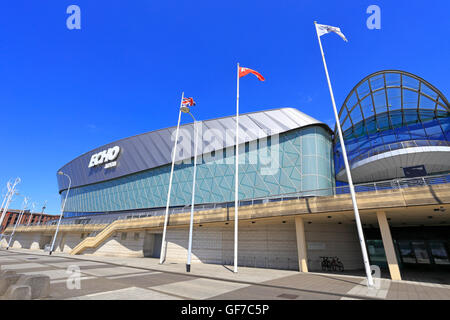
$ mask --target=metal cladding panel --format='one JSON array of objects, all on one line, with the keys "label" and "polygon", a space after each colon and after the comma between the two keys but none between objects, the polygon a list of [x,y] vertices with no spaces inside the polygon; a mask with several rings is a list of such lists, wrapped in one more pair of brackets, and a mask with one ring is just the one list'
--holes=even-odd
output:
[{"label": "metal cladding panel", "polygon": [[[77,187],[97,183],[165,165],[171,164],[171,152],[173,144],[172,136],[175,136],[176,127],[171,127],[138,135],[107,144],[84,154],[65,165],[60,170],[70,176],[72,180],[72,187]],[[325,124],[293,108],[283,108],[240,115],[239,119],[240,133],[240,143],[256,140],[309,125],[316,124]],[[199,137],[207,130],[213,129],[217,131],[214,135],[215,142],[212,144],[204,139],[200,139],[199,150],[207,152],[235,146],[235,129],[236,125],[235,116],[216,119],[203,121],[200,130]],[[103,164],[89,169],[89,163],[92,155],[115,146],[119,146],[121,150],[115,167],[105,169]],[[190,159],[193,155],[193,138],[182,155],[177,151],[176,160]],[[180,138],[193,137],[193,123],[180,126]],[[57,179],[60,192],[68,188],[68,180],[65,176],[57,175]]]}]

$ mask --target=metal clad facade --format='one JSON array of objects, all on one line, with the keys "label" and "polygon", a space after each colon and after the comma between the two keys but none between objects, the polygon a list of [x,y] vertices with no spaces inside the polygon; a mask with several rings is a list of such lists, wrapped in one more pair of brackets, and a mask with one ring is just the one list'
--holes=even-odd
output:
[{"label": "metal clad facade", "polygon": [[[107,144],[84,154],[59,169],[71,177],[73,188],[84,186],[122,177],[166,165],[171,163],[171,152],[173,145],[172,137],[177,127],[172,127],[146,133]],[[319,121],[295,109],[289,108],[284,108],[240,115],[240,143],[261,139],[271,135],[278,134],[313,124],[324,125]],[[212,144],[200,139],[200,150],[212,151],[235,146],[235,116],[211,120],[203,121],[203,130],[212,129],[217,130],[216,143]],[[117,160],[117,166],[105,169],[103,164],[89,169],[89,163],[92,155],[115,146],[119,146],[121,150]],[[177,152],[177,160],[188,159],[193,156],[193,146],[184,149],[182,154]],[[68,179],[64,176],[57,175],[59,192],[68,188]],[[181,125],[180,129],[189,137],[193,137],[193,124]],[[194,140],[191,139],[191,146]]]}]

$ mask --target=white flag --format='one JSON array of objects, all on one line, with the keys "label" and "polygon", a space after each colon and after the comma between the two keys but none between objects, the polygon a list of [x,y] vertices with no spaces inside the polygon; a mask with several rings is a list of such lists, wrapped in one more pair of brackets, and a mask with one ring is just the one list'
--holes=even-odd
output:
[{"label": "white flag", "polygon": [[316,24],[316,29],[319,36],[319,37],[323,35],[328,33],[333,32],[339,35],[344,41],[348,42],[348,41],[343,33],[342,33],[340,28],[326,25],[318,24]]}]

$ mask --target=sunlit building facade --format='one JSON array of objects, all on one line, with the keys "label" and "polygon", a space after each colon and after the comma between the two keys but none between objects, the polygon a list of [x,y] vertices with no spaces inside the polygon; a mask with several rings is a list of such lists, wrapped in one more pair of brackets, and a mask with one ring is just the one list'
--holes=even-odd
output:
[{"label": "sunlit building facade", "polygon": [[[424,79],[405,71],[387,70],[374,73],[364,78],[350,91],[339,112],[339,119],[342,127],[370,262],[389,271],[392,279],[400,280],[407,270],[433,271],[450,277],[450,128],[450,103],[440,91]],[[238,264],[243,266],[310,271],[323,271],[323,257],[338,257],[347,270],[363,270],[362,254],[338,134],[323,123],[293,108],[283,108],[240,115],[239,166],[239,249]],[[117,255],[160,258],[165,217],[176,126],[150,132],[112,142],[81,155],[58,170],[58,188],[62,201],[67,197],[60,233],[56,242],[57,250],[73,254]],[[197,152],[198,158],[194,200],[192,262],[211,263],[228,265],[234,262],[234,190],[236,145],[235,140],[235,115],[201,122]],[[166,258],[176,263],[186,262],[193,179],[194,129],[192,122],[181,126],[175,161],[172,189],[168,212]],[[49,223],[45,229],[18,229],[16,247],[41,248],[50,241],[55,226]]]}]

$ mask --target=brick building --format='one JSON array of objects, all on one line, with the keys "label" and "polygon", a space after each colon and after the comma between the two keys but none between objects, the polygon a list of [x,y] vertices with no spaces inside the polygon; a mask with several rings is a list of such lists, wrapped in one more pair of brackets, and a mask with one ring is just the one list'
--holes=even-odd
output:
[{"label": "brick building", "polygon": [[[52,220],[58,218],[57,216],[53,215],[37,213],[32,213],[31,214],[29,210],[25,210],[20,220],[19,224],[31,225],[35,225],[47,222],[47,221]],[[6,228],[10,226],[14,226],[14,225],[19,217],[21,210],[11,209],[7,211],[7,212],[0,228],[0,233],[2,233]],[[2,208],[0,212],[3,210]]]}]

